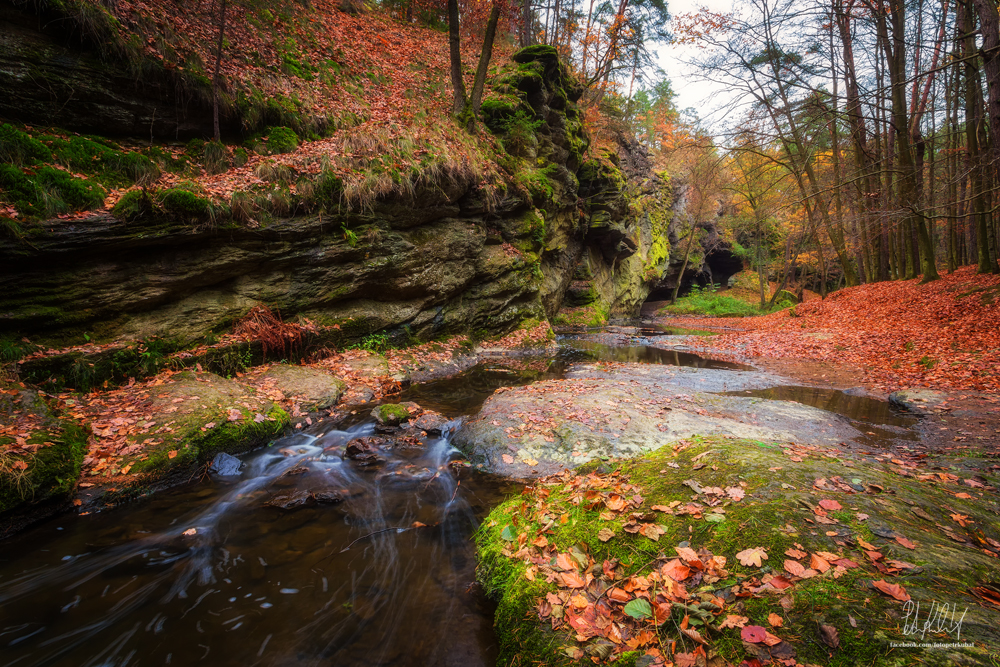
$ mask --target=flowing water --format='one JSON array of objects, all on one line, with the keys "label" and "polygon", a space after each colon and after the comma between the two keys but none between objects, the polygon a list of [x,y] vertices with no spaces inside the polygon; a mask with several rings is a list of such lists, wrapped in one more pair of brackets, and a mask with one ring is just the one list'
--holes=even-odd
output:
[{"label": "flowing water", "polygon": [[[461,458],[446,436],[427,439],[421,447],[400,447],[384,453],[384,463],[371,467],[342,456],[347,441],[372,434],[373,425],[368,420],[346,429],[297,434],[246,456],[239,477],[215,478],[164,492],[112,512],[55,518],[0,544],[0,665],[120,666],[131,665],[493,665],[492,609],[475,585],[473,536],[479,521],[503,497],[520,487],[452,463]],[[624,346],[572,336],[561,339],[562,351],[555,357],[485,362],[459,376],[409,388],[398,400],[412,400],[451,417],[474,413],[497,387],[560,377],[571,362],[596,359],[732,369],[748,368],[626,341]],[[879,405],[800,387],[778,388],[761,397],[796,400],[901,429],[911,424]]]}]

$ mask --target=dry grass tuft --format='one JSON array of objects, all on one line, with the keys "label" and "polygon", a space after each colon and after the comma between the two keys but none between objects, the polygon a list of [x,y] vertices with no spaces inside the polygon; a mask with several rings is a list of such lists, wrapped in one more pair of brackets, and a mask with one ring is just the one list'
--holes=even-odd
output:
[{"label": "dry grass tuft", "polygon": [[256,305],[235,326],[233,330],[235,334],[241,336],[248,342],[261,342],[263,349],[263,354],[266,358],[272,352],[280,351],[282,356],[299,348],[304,341],[305,331],[301,325],[294,323],[285,323],[281,320],[280,315],[275,313],[265,305]]}]

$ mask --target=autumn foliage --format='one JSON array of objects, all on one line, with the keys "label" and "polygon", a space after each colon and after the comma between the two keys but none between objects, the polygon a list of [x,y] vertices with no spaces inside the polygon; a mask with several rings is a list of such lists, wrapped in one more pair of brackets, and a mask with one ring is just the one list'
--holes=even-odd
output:
[{"label": "autumn foliage", "polygon": [[966,267],[935,282],[923,285],[917,280],[878,283],[843,289],[823,300],[811,301],[763,317],[736,319],[684,319],[683,325],[695,327],[722,327],[736,329],[740,333],[725,333],[706,345],[748,357],[792,357],[843,362],[863,369],[867,384],[888,391],[920,386],[952,390],[971,389],[996,392],[1000,389],[1000,276],[976,275],[973,267]]}]

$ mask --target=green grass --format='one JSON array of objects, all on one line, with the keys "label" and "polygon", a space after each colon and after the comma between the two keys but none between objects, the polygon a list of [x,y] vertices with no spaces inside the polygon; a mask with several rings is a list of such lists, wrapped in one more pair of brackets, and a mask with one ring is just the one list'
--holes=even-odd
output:
[{"label": "green grass", "polygon": [[659,314],[709,315],[719,317],[748,317],[766,314],[770,310],[762,310],[757,306],[721,293],[696,288],[687,296],[678,298],[675,304],[665,306],[658,310]]}]

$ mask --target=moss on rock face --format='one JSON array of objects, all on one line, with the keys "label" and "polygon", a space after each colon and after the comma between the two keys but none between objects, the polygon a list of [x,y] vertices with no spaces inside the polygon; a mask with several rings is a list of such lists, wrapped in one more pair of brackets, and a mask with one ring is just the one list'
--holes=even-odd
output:
[{"label": "moss on rock face", "polygon": [[[918,481],[899,475],[892,466],[861,464],[840,452],[831,455],[820,448],[762,441],[693,437],[640,459],[605,463],[597,461],[573,473],[546,479],[492,510],[477,536],[480,583],[497,602],[496,625],[500,649],[498,664],[529,665],[589,664],[604,640],[597,637],[580,642],[562,614],[587,612],[568,606],[556,610],[551,597],[544,621],[539,618],[539,600],[568,589],[557,586],[562,568],[554,554],[581,555],[595,563],[594,578],[601,579],[601,563],[613,563],[621,574],[614,586],[652,591],[650,599],[673,585],[659,567],[685,547],[723,559],[724,573],[716,576],[692,567],[677,578],[684,592],[665,623],[644,622],[653,635],[638,650],[676,646],[677,653],[694,651],[698,644],[677,629],[685,615],[714,652],[730,665],[761,656],[762,645],[742,642],[739,627],[719,627],[729,615],[745,617],[744,624],[762,626],[778,636],[797,663],[847,667],[855,665],[986,665],[1000,638],[1000,613],[978,601],[971,591],[994,575],[998,548],[981,546],[1000,536],[1000,523],[991,497],[958,501],[948,482]],[[942,631],[927,641],[972,643],[972,648],[894,650],[892,642],[915,641],[904,630],[914,611],[873,587],[873,580],[900,585],[915,602],[956,605],[956,618],[965,613],[960,636]],[[585,606],[605,597],[604,586],[595,584],[574,592]],[[743,563],[737,554],[758,547],[767,554],[759,566]],[[838,632],[836,647],[824,643],[820,628],[826,624]],[[949,511],[965,516],[966,528],[946,518]],[[622,641],[634,640],[636,633],[621,625]],[[621,619],[624,601],[607,603]],[[769,623],[773,613],[782,625]]]}]

